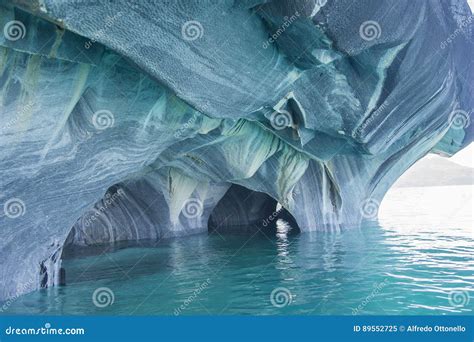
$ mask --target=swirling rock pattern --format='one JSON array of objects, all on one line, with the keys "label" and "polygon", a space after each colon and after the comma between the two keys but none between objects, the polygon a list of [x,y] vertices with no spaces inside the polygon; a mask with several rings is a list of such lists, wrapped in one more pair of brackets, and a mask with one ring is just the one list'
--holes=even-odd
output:
[{"label": "swirling rock pattern", "polygon": [[233,215],[228,224],[243,225],[265,219],[277,201],[284,207],[303,232],[318,229],[339,230],[358,225],[364,217],[361,202],[379,203],[393,182],[418,159],[430,152],[451,156],[472,141],[472,64],[473,42],[472,15],[465,1],[312,0],[180,1],[169,2],[45,0],[39,1],[1,0],[0,21],[5,33],[0,39],[0,208],[7,208],[0,212],[0,301],[29,289],[55,285],[64,243],[84,245],[124,240],[157,239],[206,231],[210,216],[212,225],[225,225],[225,214]]}]

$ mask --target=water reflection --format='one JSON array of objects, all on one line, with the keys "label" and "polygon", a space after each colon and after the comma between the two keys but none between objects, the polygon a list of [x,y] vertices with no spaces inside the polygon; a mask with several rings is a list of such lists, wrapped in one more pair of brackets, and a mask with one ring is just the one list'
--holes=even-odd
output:
[{"label": "water reflection", "polygon": [[[428,221],[412,224],[409,218],[409,206],[412,212],[418,208],[407,196],[401,196],[403,203],[398,200],[389,205],[399,206],[403,204],[400,218],[385,216],[382,207],[381,225],[364,226],[360,229],[329,233],[319,232],[297,235],[291,234],[291,226],[283,220],[277,222],[276,236],[270,237],[266,234],[244,235],[232,235],[206,234],[156,243],[143,241],[127,248],[108,247],[109,253],[94,255],[79,254],[78,258],[65,260],[63,264],[67,271],[67,286],[40,291],[21,297],[10,305],[6,313],[79,314],[173,314],[186,303],[180,314],[448,314],[471,314],[474,310],[474,270],[472,224],[468,219],[470,212],[462,212],[442,226],[433,224],[437,215],[445,215],[446,211],[430,212]],[[102,308],[92,305],[91,296],[98,287],[109,287],[115,294],[115,304]],[[278,287],[287,289],[291,294],[291,300],[287,306],[275,307],[270,300],[271,292]],[[459,194],[442,189],[446,205],[454,203]],[[195,296],[196,291],[205,281],[207,286]],[[414,195],[414,201],[420,198]]]}]

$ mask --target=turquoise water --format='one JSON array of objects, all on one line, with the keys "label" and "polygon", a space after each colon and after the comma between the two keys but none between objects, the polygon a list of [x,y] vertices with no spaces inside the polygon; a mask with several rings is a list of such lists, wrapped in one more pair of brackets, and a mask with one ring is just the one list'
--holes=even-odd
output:
[{"label": "turquoise water", "polygon": [[[42,290],[18,298],[9,307],[6,313],[53,314],[109,314],[132,315],[155,314],[173,315],[208,314],[301,314],[305,315],[356,314],[472,314],[474,309],[474,275],[472,211],[472,187],[445,187],[441,188],[407,188],[396,189],[388,195],[380,210],[380,225],[365,226],[360,229],[334,233],[292,234],[290,227],[283,222],[278,223],[278,234],[263,233],[239,235],[204,234],[162,242],[157,245],[143,241],[139,245],[127,248],[103,246],[107,253],[64,260],[63,265],[67,273],[67,286]],[[434,198],[442,198],[441,203],[429,203]]]}]

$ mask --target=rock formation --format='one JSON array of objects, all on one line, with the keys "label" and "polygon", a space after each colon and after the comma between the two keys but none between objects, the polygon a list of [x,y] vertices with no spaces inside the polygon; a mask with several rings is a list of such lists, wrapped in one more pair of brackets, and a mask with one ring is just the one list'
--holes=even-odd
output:
[{"label": "rock formation", "polygon": [[363,219],[376,219],[377,206],[394,181],[417,160],[431,152],[451,156],[472,141],[472,90],[474,38],[471,11],[464,0],[395,1],[383,0],[298,0],[140,1],[14,0],[0,2],[0,18],[3,35],[0,39],[0,205],[0,300],[58,282],[61,251],[65,243],[82,245],[123,240],[156,239],[207,231],[209,221],[214,226],[261,224],[275,210],[278,202],[293,218],[302,232],[321,229],[338,231],[359,226]]}]

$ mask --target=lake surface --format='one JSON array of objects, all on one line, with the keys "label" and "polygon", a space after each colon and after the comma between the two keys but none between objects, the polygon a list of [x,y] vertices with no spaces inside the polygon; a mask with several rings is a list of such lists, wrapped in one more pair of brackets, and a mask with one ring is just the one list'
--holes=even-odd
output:
[{"label": "lake surface", "polygon": [[390,191],[381,206],[379,225],[366,225],[361,228],[334,233],[291,234],[291,228],[283,222],[278,222],[278,234],[231,235],[205,234],[166,241],[158,244],[144,241],[133,247],[125,248],[105,246],[109,253],[66,260],[62,263],[67,273],[67,285],[34,292],[18,298],[8,305],[7,314],[77,314],[136,315],[153,314],[176,315],[207,314],[256,314],[346,315],[361,314],[415,315],[436,314],[472,314],[474,310],[474,249],[472,199],[473,186],[450,186],[423,188],[395,188]]}]

